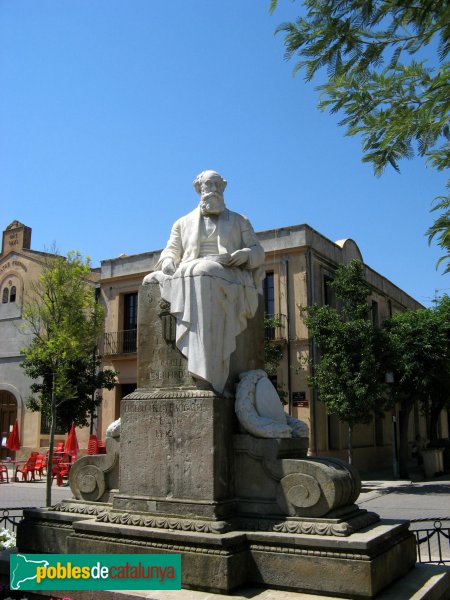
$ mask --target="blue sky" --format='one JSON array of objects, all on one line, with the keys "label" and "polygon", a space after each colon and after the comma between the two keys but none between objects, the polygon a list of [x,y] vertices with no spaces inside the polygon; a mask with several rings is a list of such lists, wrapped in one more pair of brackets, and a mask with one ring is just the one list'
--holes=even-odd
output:
[{"label": "blue sky", "polygon": [[282,0],[272,17],[268,12],[269,0],[173,0],[165,2],[139,0],[0,0],[0,229],[16,219],[33,228],[32,247],[43,251],[55,242],[62,254],[74,248],[91,257],[95,265],[108,258],[163,248],[174,220],[197,205],[192,179],[206,167],[220,171],[229,182],[225,197],[229,207],[248,216],[257,231],[306,223],[330,239],[354,238],[367,264],[426,305],[434,296],[450,289],[450,279],[434,269],[441,250],[429,246],[424,233],[434,219],[429,212],[432,198],[444,192],[445,177],[428,168],[422,159],[402,162],[400,175],[391,170],[376,179],[370,166],[361,162],[360,139],[345,137],[335,118],[316,109],[318,97],[313,84],[305,84],[301,76],[292,77],[293,63],[284,62],[282,36],[273,36],[278,23],[295,18],[302,4]]}]

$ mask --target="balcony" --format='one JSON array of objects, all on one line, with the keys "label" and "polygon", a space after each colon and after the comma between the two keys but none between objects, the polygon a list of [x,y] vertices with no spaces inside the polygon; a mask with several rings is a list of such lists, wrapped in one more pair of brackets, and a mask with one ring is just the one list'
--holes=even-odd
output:
[{"label": "balcony", "polygon": [[269,318],[273,324],[269,326],[265,325],[265,339],[269,341],[285,341],[288,339],[287,324],[287,319],[286,315],[282,314],[275,314],[273,315],[265,315],[266,323]]},{"label": "balcony", "polygon": [[133,329],[129,330],[126,330],[104,333],[103,337],[100,344],[100,354],[104,356],[135,353],[137,349],[137,329]]}]

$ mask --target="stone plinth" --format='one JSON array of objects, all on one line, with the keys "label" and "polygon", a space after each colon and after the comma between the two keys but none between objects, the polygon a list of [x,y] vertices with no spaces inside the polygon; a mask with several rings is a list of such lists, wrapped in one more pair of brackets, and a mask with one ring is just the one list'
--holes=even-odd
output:
[{"label": "stone plinth", "polygon": [[120,471],[120,491],[114,498],[114,509],[132,511],[130,510],[223,519],[233,511],[233,459],[230,441],[235,425],[233,410],[233,400],[215,396],[208,392],[204,392],[204,397],[193,397],[179,392],[179,397],[165,398],[153,398],[148,391],[140,390],[130,395],[122,401]]},{"label": "stone plinth", "polygon": [[[114,513],[104,505],[97,516],[66,511],[88,511],[93,507],[67,503],[65,512],[51,511],[43,509],[28,509],[19,528],[20,550],[26,552],[90,553],[182,553],[182,584],[185,588],[227,593],[244,584],[256,584],[274,588],[347,598],[371,598],[408,572],[415,564],[415,542],[406,522],[382,521],[350,536],[295,534],[249,530],[214,533],[195,528],[195,523],[176,519],[169,523],[163,519],[159,521],[160,528],[146,525],[145,514],[131,513],[127,524],[121,516],[115,522]],[[154,525],[159,523],[147,516],[147,522]],[[163,529],[164,522],[173,528]]]}]

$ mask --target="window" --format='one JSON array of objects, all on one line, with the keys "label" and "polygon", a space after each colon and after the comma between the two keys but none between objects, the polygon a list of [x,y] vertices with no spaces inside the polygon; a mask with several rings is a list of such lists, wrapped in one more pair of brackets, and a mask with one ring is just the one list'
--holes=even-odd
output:
[{"label": "window", "polygon": [[138,296],[137,292],[124,295],[124,316],[123,329],[126,330],[137,329],[137,316]]},{"label": "window", "polygon": [[372,323],[375,327],[379,327],[379,315],[378,302],[372,300],[371,309]]},{"label": "window", "polygon": [[[46,435],[50,434],[50,418],[46,418],[48,417],[43,413],[41,413],[41,434]],[[66,427],[63,425],[57,423],[56,426],[55,430],[55,434],[59,435],[63,435],[67,433]]]},{"label": "window", "polygon": [[275,315],[275,304],[274,281],[274,272],[267,272],[263,284],[263,288],[265,307],[265,314],[271,316]]},{"label": "window", "polygon": [[12,281],[10,280],[7,286],[3,289],[2,296],[2,303],[6,304],[6,303],[10,302],[12,303],[16,302],[17,290],[16,286],[12,285]]},{"label": "window", "polygon": [[135,352],[137,343],[137,321],[138,299],[138,292],[126,294],[124,296],[123,340],[123,346],[122,350],[124,353]]},{"label": "window", "polygon": [[335,293],[331,285],[332,281],[333,283],[333,278],[327,275],[323,275],[323,301],[324,305],[328,305],[334,307],[336,306]]}]

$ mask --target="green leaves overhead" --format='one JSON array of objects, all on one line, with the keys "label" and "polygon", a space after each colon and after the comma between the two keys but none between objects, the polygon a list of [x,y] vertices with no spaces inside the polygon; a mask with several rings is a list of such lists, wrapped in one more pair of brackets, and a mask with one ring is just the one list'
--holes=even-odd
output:
[{"label": "green leaves overhead", "polygon": [[[450,105],[450,63],[446,61],[450,48],[450,2],[431,0],[303,0],[303,15],[295,21],[281,24],[276,31],[284,33],[285,55],[287,59],[297,59],[293,73],[303,72],[306,81],[311,81],[322,69],[326,74],[326,82],[318,86],[320,93],[319,109],[344,115],[339,124],[346,127],[347,136],[362,135],[363,161],[371,163],[379,176],[388,164],[399,172],[399,161],[417,156],[426,157],[430,165],[437,170],[449,169],[450,163],[449,109]],[[438,220],[428,231],[430,242],[436,235],[438,243],[447,253],[442,259],[450,266],[449,224],[448,195],[437,199],[434,210],[444,210],[444,220]],[[270,6],[271,13],[277,7],[278,1],[272,0]]]}]

